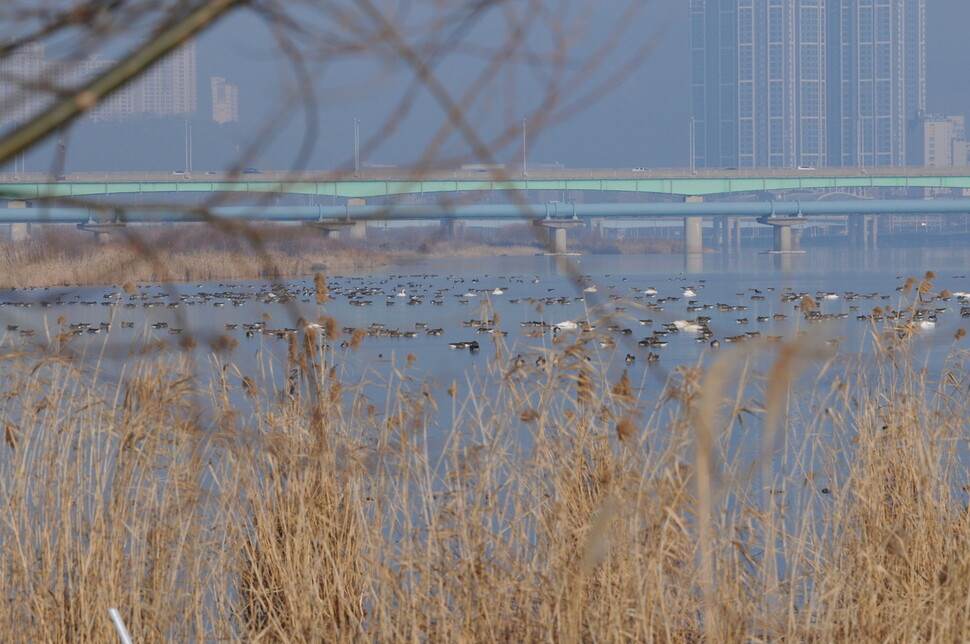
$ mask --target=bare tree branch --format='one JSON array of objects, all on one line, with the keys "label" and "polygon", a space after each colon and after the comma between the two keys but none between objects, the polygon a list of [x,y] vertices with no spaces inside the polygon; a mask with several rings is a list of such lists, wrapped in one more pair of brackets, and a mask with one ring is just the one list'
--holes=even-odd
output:
[{"label": "bare tree branch", "polygon": [[208,0],[183,16],[159,27],[158,31],[147,41],[125,56],[101,75],[97,76],[73,92],[69,99],[57,101],[54,105],[11,132],[0,141],[0,165],[6,162],[17,154],[39,142],[83,113],[142,73],[154,63],[237,6],[243,4],[246,0]]}]

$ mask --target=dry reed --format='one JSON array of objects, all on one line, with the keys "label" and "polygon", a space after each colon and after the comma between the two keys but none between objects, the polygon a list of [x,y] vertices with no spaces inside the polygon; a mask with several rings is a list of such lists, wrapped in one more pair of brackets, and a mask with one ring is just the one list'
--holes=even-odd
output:
[{"label": "dry reed", "polygon": [[[412,361],[387,374],[388,398],[382,407],[365,397],[361,383],[341,381],[334,349],[301,340],[291,345],[286,364],[243,375],[225,354],[190,362],[190,354],[164,350],[128,361],[117,379],[95,362],[23,353],[0,356],[0,420],[7,438],[0,448],[0,628],[8,641],[109,641],[113,636],[107,610],[118,606],[133,634],[141,640],[376,641],[767,641],[952,642],[970,638],[970,524],[967,519],[966,374],[959,350],[935,379],[905,359],[917,340],[874,331],[878,359],[827,355],[822,346],[750,343],[734,352],[722,351],[709,367],[678,368],[658,402],[641,401],[628,374],[612,385],[579,344],[554,346],[512,371],[497,357],[481,383],[453,384],[446,393],[421,380]],[[486,386],[489,396],[467,394]]]}]

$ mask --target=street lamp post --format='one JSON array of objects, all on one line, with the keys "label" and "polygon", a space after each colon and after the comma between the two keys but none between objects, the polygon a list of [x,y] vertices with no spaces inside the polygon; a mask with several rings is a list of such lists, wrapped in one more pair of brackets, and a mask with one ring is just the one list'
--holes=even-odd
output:
[{"label": "street lamp post", "polygon": [[355,177],[359,176],[360,168],[359,136],[359,125],[360,121],[359,118],[354,118],[354,148],[355,170]]},{"label": "street lamp post", "polygon": [[526,127],[526,120],[524,117],[522,120],[522,174],[523,178],[528,178],[527,163],[527,150]]},{"label": "street lamp post", "polygon": [[185,156],[184,171],[187,173],[191,173],[192,167],[192,129],[190,120],[185,120]]},{"label": "street lamp post", "polygon": [[695,119],[693,115],[690,118],[689,142],[690,166],[691,172],[694,173],[696,169],[695,142]]}]

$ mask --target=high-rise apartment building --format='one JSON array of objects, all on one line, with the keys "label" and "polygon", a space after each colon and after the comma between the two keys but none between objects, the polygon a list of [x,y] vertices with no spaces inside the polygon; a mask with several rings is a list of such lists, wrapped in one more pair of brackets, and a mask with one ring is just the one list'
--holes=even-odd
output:
[{"label": "high-rise apartment building", "polygon": [[212,98],[212,119],[221,125],[231,122],[237,122],[239,119],[238,108],[238,90],[237,86],[227,83],[224,77],[213,77],[210,79]]},{"label": "high-rise apartment building", "polygon": [[939,167],[966,166],[967,162],[967,144],[965,136],[965,121],[963,115],[927,115],[919,117],[911,129],[909,153],[909,164],[914,166]]},{"label": "high-rise apartment building", "polygon": [[[24,122],[52,103],[55,97],[80,86],[88,79],[115,63],[96,55],[80,60],[52,61],[46,59],[44,45],[33,44],[15,52],[0,62],[0,127],[13,123]],[[92,120],[107,120],[138,114],[151,114],[161,116],[194,114],[197,107],[196,55],[194,42],[190,41],[150,69],[130,86],[107,97],[85,115]]]},{"label": "high-rise apartment building", "polygon": [[140,104],[136,106],[136,111],[156,115],[190,115],[195,113],[197,108],[197,80],[196,49],[195,42],[190,40],[151,68],[140,78],[135,87],[135,94],[140,97]]},{"label": "high-rise apartment building", "polygon": [[925,0],[690,0],[691,165],[710,167],[895,166],[905,165],[908,123],[925,108]]},{"label": "high-rise apartment building", "polygon": [[0,62],[0,126],[13,122],[21,122],[38,112],[48,103],[50,94],[63,83],[61,77],[63,70],[49,64],[45,59],[45,49],[43,45],[34,43],[26,46],[12,53]]}]

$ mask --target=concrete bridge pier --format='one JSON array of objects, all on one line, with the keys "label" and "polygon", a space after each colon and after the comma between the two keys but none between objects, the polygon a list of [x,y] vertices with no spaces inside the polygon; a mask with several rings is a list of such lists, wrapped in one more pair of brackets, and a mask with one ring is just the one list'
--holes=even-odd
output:
[{"label": "concrete bridge pier", "polygon": [[725,253],[732,253],[740,251],[740,219],[733,217],[720,215],[713,218],[713,242],[714,247],[718,252]]},{"label": "concrete bridge pier", "polygon": [[716,216],[712,218],[712,245],[717,252],[725,253],[727,249],[727,217],[723,216]]},{"label": "concrete bridge pier", "polygon": [[94,233],[99,243],[107,243],[111,240],[112,236],[123,231],[125,227],[125,223],[120,221],[98,222],[93,220],[86,223],[77,224],[77,229]]},{"label": "concrete bridge pier", "polygon": [[685,254],[689,255],[703,253],[703,217],[684,217],[684,226]]},{"label": "concrete bridge pier", "polygon": [[800,215],[794,216],[778,216],[772,215],[757,218],[758,223],[769,225],[774,227],[774,241],[773,248],[769,253],[782,254],[803,253],[803,251],[795,249],[793,242],[792,226],[805,222],[806,218]]},{"label": "concrete bridge pier", "polygon": [[366,221],[353,219],[350,213],[353,208],[366,205],[366,200],[359,198],[349,198],[344,208],[345,213],[343,217],[335,217],[327,218],[321,213],[318,220],[304,222],[305,226],[322,231],[327,238],[339,239],[342,231],[348,231],[350,239],[366,239]]},{"label": "concrete bridge pier", "polygon": [[850,242],[853,247],[863,249],[873,249],[877,248],[878,230],[878,218],[874,215],[856,215],[849,218],[849,232]]},{"label": "concrete bridge pier", "polygon": [[10,240],[16,242],[24,241],[30,238],[31,226],[29,223],[10,223]]},{"label": "concrete bridge pier", "polygon": [[791,226],[779,225],[775,226],[773,231],[774,235],[774,245],[773,250],[778,253],[791,253],[792,249],[792,243]]},{"label": "concrete bridge pier", "polygon": [[[30,238],[30,224],[21,222],[19,223],[10,223],[10,240],[16,242],[23,241]],[[8,202],[7,207],[12,208],[20,209],[29,207],[28,206],[27,202],[20,200],[13,200]]]},{"label": "concrete bridge pier", "polygon": [[[689,256],[703,253],[703,217],[695,217],[685,216],[683,221],[684,227],[684,239],[685,243],[684,250],[686,256]],[[684,198],[684,203],[703,203],[704,199],[702,196],[688,196]]]},{"label": "concrete bridge pier", "polygon": [[464,235],[467,223],[465,220],[450,218],[440,220],[441,232],[443,236],[454,239]]},{"label": "concrete bridge pier", "polygon": [[535,220],[532,224],[545,228],[547,232],[547,248],[551,245],[551,252],[555,254],[567,254],[566,229],[582,225],[582,221],[578,218],[574,219],[554,219],[548,218]]},{"label": "concrete bridge pier", "polygon": [[354,220],[346,219],[344,220],[322,220],[305,222],[306,226],[322,231],[327,238],[339,239],[342,231],[347,231],[350,239],[366,239],[366,222],[362,220]]},{"label": "concrete bridge pier", "polygon": [[605,219],[600,217],[592,217],[587,220],[587,229],[591,237],[598,240],[605,239],[604,228]]},{"label": "concrete bridge pier", "polygon": [[740,252],[741,248],[741,222],[740,218],[732,217],[727,217],[727,232],[728,248],[729,252]]}]

